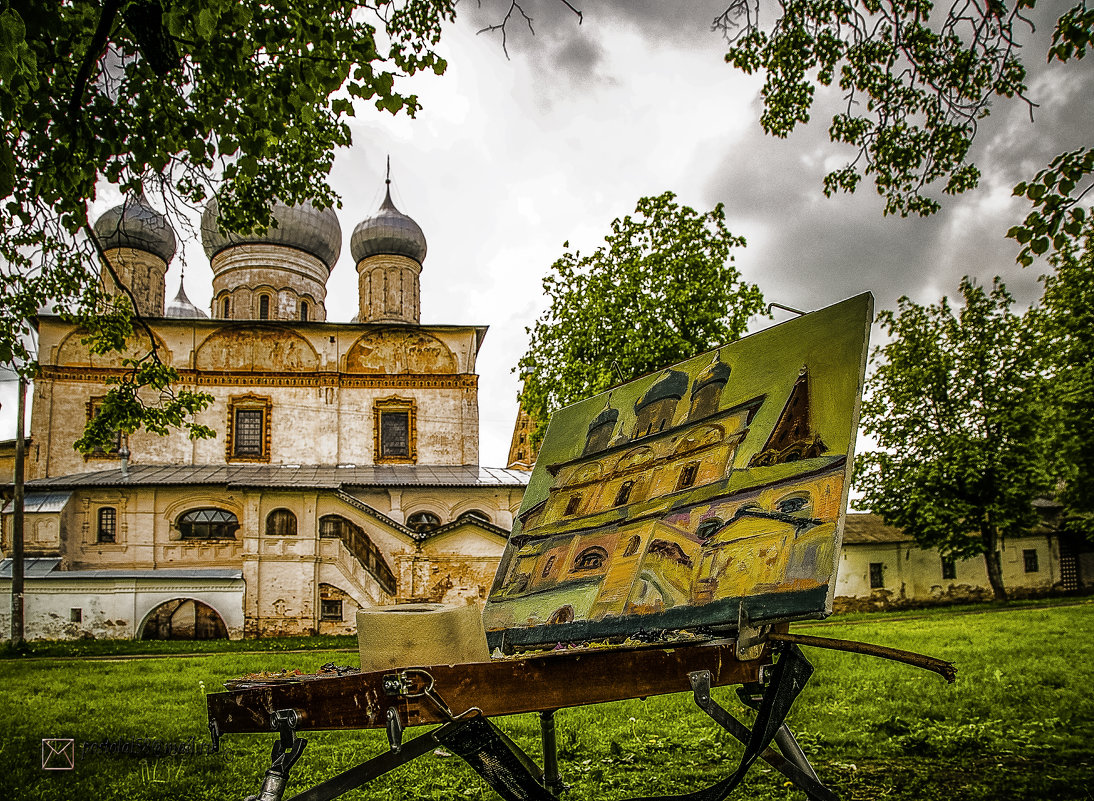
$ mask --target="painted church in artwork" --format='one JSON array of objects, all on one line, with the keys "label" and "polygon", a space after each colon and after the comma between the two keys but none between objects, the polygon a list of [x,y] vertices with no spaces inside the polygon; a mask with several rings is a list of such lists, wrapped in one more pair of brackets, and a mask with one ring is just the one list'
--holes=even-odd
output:
[{"label": "painted church in artwork", "polygon": [[[417,223],[394,206],[389,190],[378,212],[356,225],[348,243],[358,278],[358,314],[350,323],[327,320],[326,282],[342,251],[343,233],[335,210],[275,204],[275,225],[262,234],[224,234],[213,201],[202,218],[202,241],[214,275],[209,312],[194,307],[181,285],[173,301],[165,303],[165,274],[177,248],[174,230],[144,197],[131,198],[96,221],[95,230],[114,271],[134,295],[164,361],[179,371],[182,386],[210,393],[215,400],[195,420],[216,430],[216,439],[190,440],[184,433],[119,435],[111,449],[83,456],[72,445],[128,358],[148,352],[147,335],[135,337],[127,351],[103,356],[89,351],[80,329],[46,313],[37,320],[41,371],[34,384],[26,502],[27,637],[227,637],[353,632],[356,609],[405,601],[479,603],[485,599],[526,483],[526,471],[479,466],[476,359],[487,331],[483,326],[422,324],[419,300],[427,240]],[[10,514],[4,515],[4,551],[10,548]],[[0,580],[10,575],[10,559],[0,566]]]},{"label": "painted church in artwork", "polygon": [[556,412],[484,615],[491,644],[504,647],[624,636],[639,632],[737,624],[743,611],[751,621],[817,616],[829,612],[846,497],[848,459],[854,433],[870,309],[867,295],[830,313],[818,332],[763,333],[768,345],[742,357],[732,345],[616,389],[595,400]]}]

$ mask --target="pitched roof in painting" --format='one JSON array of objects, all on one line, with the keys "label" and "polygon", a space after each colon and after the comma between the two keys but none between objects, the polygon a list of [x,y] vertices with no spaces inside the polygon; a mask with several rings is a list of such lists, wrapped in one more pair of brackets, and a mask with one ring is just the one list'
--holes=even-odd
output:
[{"label": "pitched roof in painting", "polygon": [[857,513],[847,512],[845,520],[843,538],[843,545],[884,544],[910,542],[912,538],[900,529],[896,527],[886,525],[880,516],[870,513]]},{"label": "pitched roof in painting", "polygon": [[37,492],[90,487],[217,485],[232,488],[286,488],[337,489],[357,487],[471,487],[523,488],[528,483],[529,474],[519,470],[476,466],[408,465],[198,465],[130,465],[126,474],[120,468],[34,480],[26,485]]}]

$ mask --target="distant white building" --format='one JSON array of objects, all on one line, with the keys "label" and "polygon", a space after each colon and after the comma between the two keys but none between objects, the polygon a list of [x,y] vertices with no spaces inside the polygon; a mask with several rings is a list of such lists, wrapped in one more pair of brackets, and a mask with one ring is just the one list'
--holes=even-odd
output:
[{"label": "distant white building", "polygon": [[[835,595],[836,609],[862,606],[865,600],[883,606],[912,602],[973,600],[993,597],[983,557],[956,559],[942,557],[937,550],[920,548],[910,536],[899,529],[885,525],[877,514],[847,513]],[[1004,587],[1017,594],[1075,590],[1094,584],[1094,561],[1073,549],[1063,548],[1055,533],[1046,531],[1023,537],[1006,539],[1001,549]]]}]

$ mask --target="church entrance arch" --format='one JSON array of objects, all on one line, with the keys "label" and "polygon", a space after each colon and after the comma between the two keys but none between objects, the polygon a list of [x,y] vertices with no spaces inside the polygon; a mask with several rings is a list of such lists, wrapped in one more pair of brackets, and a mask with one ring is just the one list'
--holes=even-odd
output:
[{"label": "church entrance arch", "polygon": [[145,619],[138,636],[141,640],[195,640],[224,639],[228,637],[227,628],[219,613],[209,605],[195,599],[183,598],[164,602],[153,609]]}]

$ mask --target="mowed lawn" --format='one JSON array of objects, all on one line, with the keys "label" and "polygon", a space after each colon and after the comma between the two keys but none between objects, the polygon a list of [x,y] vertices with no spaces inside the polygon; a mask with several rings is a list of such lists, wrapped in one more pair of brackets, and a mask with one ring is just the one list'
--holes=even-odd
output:
[{"label": "mowed lawn", "polygon": [[[1094,800],[1094,601],[1040,608],[1026,606],[863,616],[793,627],[793,631],[890,645],[941,657],[958,663],[958,681],[950,686],[934,674],[869,657],[804,648],[818,670],[792,712],[790,724],[823,779],[844,799],[1057,799]],[[260,670],[314,669],[325,663],[356,664],[355,653],[316,650],[302,653],[233,652],[138,659],[13,658],[0,660],[0,702],[4,729],[0,744],[0,799],[240,799],[258,792],[272,742],[272,735],[227,735],[218,754],[141,758],[88,754],[87,743],[116,740],[208,743],[204,694],[218,690],[224,680]],[[561,769],[572,799],[613,799],[691,791],[720,779],[734,769],[741,747],[693,706],[689,693],[558,712]],[[343,797],[377,799],[483,799],[498,798],[458,758],[434,753]],[[285,798],[386,748],[382,732],[321,732],[307,734],[309,742]],[[804,799],[761,762],[731,799]],[[42,738],[75,738],[77,766],[71,772],[42,770]],[[537,715],[501,719],[501,725],[532,755],[539,756]],[[714,691],[718,700],[741,718],[750,719],[729,687]]]}]

